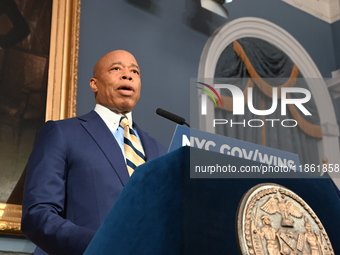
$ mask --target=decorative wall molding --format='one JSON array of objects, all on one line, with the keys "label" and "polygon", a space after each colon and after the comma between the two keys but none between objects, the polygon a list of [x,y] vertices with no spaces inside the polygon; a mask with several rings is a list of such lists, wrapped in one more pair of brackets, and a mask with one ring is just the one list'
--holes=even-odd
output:
[{"label": "decorative wall molding", "polygon": [[332,74],[332,78],[326,80],[326,84],[329,90],[330,91],[333,98],[336,99],[340,97],[340,68],[339,70],[333,71]]},{"label": "decorative wall molding", "polygon": [[332,23],[337,21],[340,20],[340,1],[338,0],[282,0],[282,1],[295,7],[316,17],[329,23]]}]

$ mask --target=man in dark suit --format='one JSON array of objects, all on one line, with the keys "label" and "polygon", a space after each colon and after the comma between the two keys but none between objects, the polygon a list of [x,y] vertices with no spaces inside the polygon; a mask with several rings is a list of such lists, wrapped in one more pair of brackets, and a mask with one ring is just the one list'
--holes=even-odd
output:
[{"label": "man in dark suit", "polygon": [[[132,120],[131,111],[139,100],[141,87],[140,72],[137,62],[132,54],[121,49],[107,54],[97,62],[94,68],[93,77],[90,81],[90,86],[95,95],[96,105],[94,111],[82,116],[65,120],[46,122],[40,131],[28,163],[23,203],[22,230],[28,239],[34,242],[38,247],[34,254],[78,255],[83,253],[109,210],[112,206],[129,178],[125,159],[123,138],[124,130],[118,125],[122,116],[126,116],[131,124]],[[147,161],[155,158],[167,152],[164,147],[133,123],[133,128],[142,145]]]}]

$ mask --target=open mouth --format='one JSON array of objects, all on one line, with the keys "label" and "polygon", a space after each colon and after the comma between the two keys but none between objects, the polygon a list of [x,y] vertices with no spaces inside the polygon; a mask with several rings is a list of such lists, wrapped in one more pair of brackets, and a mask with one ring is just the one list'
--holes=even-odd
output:
[{"label": "open mouth", "polygon": [[130,91],[134,91],[133,87],[125,85],[121,86],[118,88],[119,90]]},{"label": "open mouth", "polygon": [[133,94],[134,92],[134,88],[131,86],[125,85],[123,85],[118,88],[118,89],[122,95],[129,95],[129,96]]}]

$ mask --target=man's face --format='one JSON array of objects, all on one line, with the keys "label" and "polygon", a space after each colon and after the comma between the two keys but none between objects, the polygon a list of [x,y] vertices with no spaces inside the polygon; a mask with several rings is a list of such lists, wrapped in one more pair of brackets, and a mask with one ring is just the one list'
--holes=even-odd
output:
[{"label": "man's face", "polygon": [[129,112],[134,108],[140,97],[141,84],[140,71],[136,60],[133,55],[126,51],[118,50],[109,53],[99,60],[94,69],[94,77],[90,81],[90,87],[95,93],[96,103],[100,104],[107,107],[111,110],[118,113],[125,114]]},{"label": "man's face", "polygon": [[265,217],[262,219],[264,225],[270,225],[271,223],[269,218]]}]

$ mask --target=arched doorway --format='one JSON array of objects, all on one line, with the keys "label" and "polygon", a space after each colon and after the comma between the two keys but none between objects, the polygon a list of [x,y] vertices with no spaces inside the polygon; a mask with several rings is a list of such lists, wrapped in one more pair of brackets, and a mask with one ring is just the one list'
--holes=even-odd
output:
[{"label": "arched doorway", "polygon": [[[214,78],[216,67],[219,59],[222,53],[228,45],[237,40],[243,38],[256,38],[261,39],[275,46],[284,52],[295,64],[304,77],[308,79],[308,88],[316,102],[316,106],[319,116],[322,129],[322,138],[317,143],[319,159],[320,165],[325,156],[330,164],[339,164],[339,145],[338,141],[339,131],[332,102],[326,85],[317,67],[309,55],[296,39],[286,31],[274,24],[266,20],[250,17],[235,20],[224,25],[215,32],[207,42],[203,50],[199,66],[198,78]],[[215,133],[215,129],[206,124],[211,122],[209,118],[214,119],[212,115],[200,116],[200,129],[210,132]],[[212,102],[208,103],[208,112],[214,112],[214,107]]]}]

